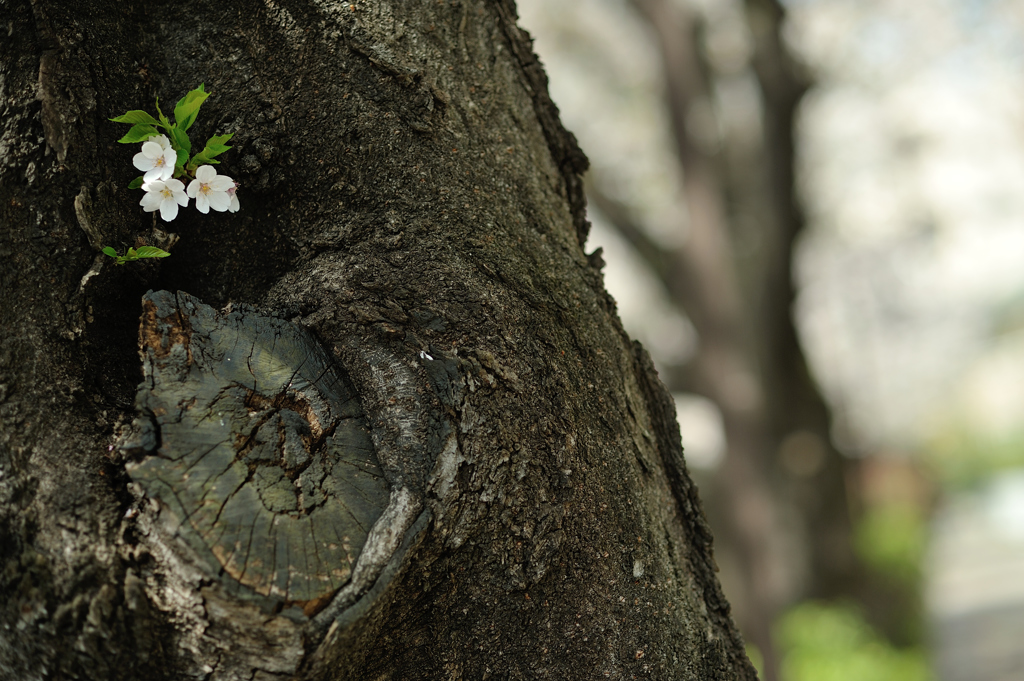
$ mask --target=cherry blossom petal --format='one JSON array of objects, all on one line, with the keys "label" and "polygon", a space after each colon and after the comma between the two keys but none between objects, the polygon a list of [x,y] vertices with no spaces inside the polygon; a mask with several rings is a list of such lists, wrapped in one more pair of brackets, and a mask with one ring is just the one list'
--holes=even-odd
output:
[{"label": "cherry blossom petal", "polygon": [[209,185],[213,191],[221,192],[225,192],[234,187],[234,183],[232,179],[226,176],[218,175],[209,181]]},{"label": "cherry blossom petal", "polygon": [[142,146],[142,154],[154,160],[154,161],[158,158],[163,156],[165,150],[159,143],[152,141],[146,141]]},{"label": "cherry blossom petal", "polygon": [[177,215],[179,205],[187,205],[188,199],[184,191],[184,184],[175,178],[164,181],[157,180],[143,185],[146,194],[140,202],[146,212],[151,212],[159,210],[163,220],[168,221],[173,220]]},{"label": "cherry blossom petal", "polygon": [[145,212],[155,212],[160,206],[162,199],[161,195],[157,192],[147,192],[140,201],[140,204],[143,208]]},{"label": "cherry blossom petal", "polygon": [[204,165],[198,167],[195,175],[196,179],[205,184],[213,180],[217,174],[215,169],[210,165]]},{"label": "cherry blossom petal", "polygon": [[206,193],[200,191],[195,197],[196,203],[196,207],[201,213],[206,214],[209,212],[210,206],[210,202]]},{"label": "cherry blossom petal", "polygon": [[219,212],[223,212],[227,210],[230,204],[230,198],[226,192],[220,191],[219,192],[211,191],[207,196],[210,207],[214,210]]},{"label": "cherry blossom petal", "polygon": [[178,210],[178,203],[173,200],[163,200],[160,205],[160,212],[161,218],[165,221],[171,221],[177,216]]},{"label": "cherry blossom petal", "polygon": [[133,164],[136,169],[143,171],[147,171],[152,169],[154,165],[154,161],[150,158],[141,152],[133,156]]}]

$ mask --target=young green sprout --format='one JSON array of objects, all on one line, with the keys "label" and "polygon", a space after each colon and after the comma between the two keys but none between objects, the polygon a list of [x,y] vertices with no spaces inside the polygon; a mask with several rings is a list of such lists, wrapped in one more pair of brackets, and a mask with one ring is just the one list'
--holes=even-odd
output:
[{"label": "young green sprout", "polygon": [[170,253],[156,247],[150,246],[144,246],[137,249],[129,247],[125,255],[118,255],[114,248],[108,246],[102,249],[103,253],[115,259],[115,265],[121,265],[133,261],[146,258],[161,258],[169,256]]}]

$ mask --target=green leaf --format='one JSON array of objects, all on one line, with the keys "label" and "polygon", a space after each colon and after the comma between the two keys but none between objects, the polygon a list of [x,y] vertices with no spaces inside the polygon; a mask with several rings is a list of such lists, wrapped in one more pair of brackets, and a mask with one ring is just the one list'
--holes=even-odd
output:
[{"label": "green leaf", "polygon": [[204,149],[196,154],[189,162],[188,166],[191,171],[200,165],[207,164],[219,164],[219,161],[214,160],[215,157],[233,148],[223,143],[233,137],[234,133],[225,134],[212,137],[208,140]]},{"label": "green leaf", "polygon": [[146,124],[135,124],[122,138],[117,141],[121,143],[135,143],[149,139],[149,138],[160,134],[152,125]]},{"label": "green leaf", "polygon": [[225,135],[214,136],[209,139],[206,144],[207,147],[211,147],[215,145],[222,145],[233,137],[234,133],[230,133]]},{"label": "green leaf", "polygon": [[204,150],[195,155],[188,163],[188,168],[192,173],[198,167],[205,164],[219,164],[219,162],[208,157],[207,150]]},{"label": "green leaf", "polygon": [[176,167],[184,167],[188,159],[188,152],[183,149],[179,149],[177,152]]},{"label": "green leaf", "polygon": [[225,145],[217,145],[216,148],[207,147],[193,157],[188,165],[193,168],[203,164],[216,164],[221,163],[213,158],[233,148]]},{"label": "green leaf", "polygon": [[103,248],[101,252],[116,259],[115,265],[119,265],[145,258],[159,258],[168,257],[170,253],[159,248],[151,246],[143,246],[137,249],[133,248],[129,248],[124,256],[117,254],[114,248],[108,246]]},{"label": "green leaf", "polygon": [[175,106],[174,113],[176,124],[182,131],[186,131],[192,124],[195,120],[199,109],[201,105],[210,94],[204,91],[204,86],[202,83],[198,88],[186,94]]},{"label": "green leaf", "polygon": [[186,154],[186,159],[191,150],[191,143],[187,134],[176,126],[170,129],[170,133],[172,145],[176,150],[184,150]]},{"label": "green leaf", "polygon": [[129,189],[137,189],[141,187],[144,183],[144,176],[139,176],[130,182],[128,186]]},{"label": "green leaf", "polygon": [[188,163],[188,167],[191,171],[203,164],[211,163],[211,159],[207,157],[206,148],[195,155]]},{"label": "green leaf", "polygon": [[109,119],[110,121],[122,123],[158,125],[158,121],[145,111],[139,110],[132,110],[120,116]]},{"label": "green leaf", "polygon": [[169,131],[172,127],[167,117],[164,115],[159,106],[159,99],[157,96],[156,101],[156,107],[160,121],[160,124]]},{"label": "green leaf", "polygon": [[159,258],[168,257],[170,253],[159,248],[151,246],[143,246],[136,250],[135,254],[137,258]]}]

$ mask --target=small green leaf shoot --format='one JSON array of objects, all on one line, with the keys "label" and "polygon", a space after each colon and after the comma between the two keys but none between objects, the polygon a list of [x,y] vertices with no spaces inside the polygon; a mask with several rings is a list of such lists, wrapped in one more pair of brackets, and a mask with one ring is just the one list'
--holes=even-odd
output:
[{"label": "small green leaf shoot", "polygon": [[168,257],[170,253],[159,248],[151,246],[143,246],[137,249],[133,248],[129,248],[124,256],[119,255],[112,247],[107,246],[102,249],[102,252],[110,257],[115,258],[115,264],[119,265],[145,258],[159,258]]},{"label": "small green leaf shoot", "polygon": [[188,164],[188,169],[192,172],[198,166],[206,164],[219,164],[219,161],[214,160],[215,157],[231,149],[233,147],[223,144],[232,137],[234,133],[228,133],[230,134],[214,136],[207,141],[206,146],[191,159]]},{"label": "small green leaf shoot", "polygon": [[159,97],[156,97],[156,107],[161,125],[169,131],[172,127],[168,119],[162,112],[159,106]]},{"label": "small green leaf shoot", "polygon": [[226,135],[213,136],[207,141],[206,146],[222,145],[228,141],[233,137],[234,133],[224,134]]},{"label": "small green leaf shoot", "polygon": [[156,126],[160,123],[148,113],[141,110],[131,110],[120,116],[108,120],[113,122],[137,124],[147,124],[152,126]]},{"label": "small green leaf shoot", "polygon": [[184,132],[190,127],[195,120],[200,107],[209,95],[204,89],[204,85],[202,83],[198,88],[187,93],[175,106],[174,113],[177,128]]},{"label": "small green leaf shoot", "polygon": [[191,143],[187,134],[182,130],[177,127],[171,127],[170,134],[172,145],[178,151],[184,151],[186,155],[186,160],[191,150]]},{"label": "small green leaf shoot", "polygon": [[159,258],[168,257],[170,253],[154,246],[144,246],[136,249],[135,254],[137,258]]},{"label": "small green leaf shoot", "polygon": [[121,143],[132,143],[143,142],[150,138],[160,134],[152,125],[139,123],[133,126],[128,133],[117,141]]}]

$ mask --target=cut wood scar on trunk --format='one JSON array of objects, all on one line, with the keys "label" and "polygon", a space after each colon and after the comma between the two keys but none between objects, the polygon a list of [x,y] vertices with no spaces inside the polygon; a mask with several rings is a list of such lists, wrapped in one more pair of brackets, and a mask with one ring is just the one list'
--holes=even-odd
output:
[{"label": "cut wood scar on trunk", "polygon": [[258,606],[262,612],[278,612],[300,623],[321,612],[313,627],[323,633],[330,621],[366,593],[396,553],[423,507],[420,495],[404,484],[409,475],[370,431],[380,419],[371,406],[387,401],[370,395],[368,415],[349,375],[309,332],[295,324],[263,315],[241,304],[219,312],[186,294],[159,291],[144,295],[140,337],[145,377],[137,396],[136,435],[120,445],[134,460],[127,465],[128,474],[153,503],[159,518],[152,523],[160,541],[238,601]]}]

